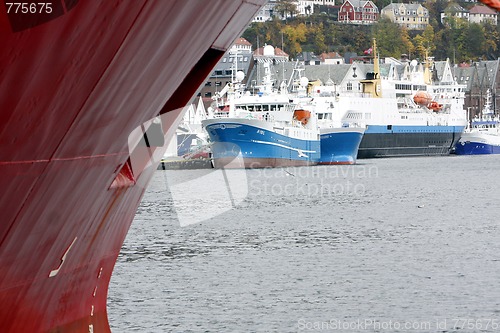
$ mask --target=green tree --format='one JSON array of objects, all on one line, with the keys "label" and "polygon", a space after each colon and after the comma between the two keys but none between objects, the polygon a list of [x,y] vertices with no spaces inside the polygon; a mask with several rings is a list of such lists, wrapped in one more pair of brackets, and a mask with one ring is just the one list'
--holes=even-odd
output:
[{"label": "green tree", "polygon": [[400,27],[395,23],[394,23],[387,18],[381,18],[377,23],[373,25],[373,29],[372,36],[377,40],[377,44],[379,52],[381,57],[388,56],[399,58],[401,54],[406,53],[406,51]]},{"label": "green tree", "polygon": [[429,23],[436,29],[442,27],[441,20],[441,14],[449,4],[451,2],[448,0],[427,0],[423,5],[429,12]]},{"label": "green tree", "polygon": [[464,46],[465,56],[472,60],[480,60],[485,53],[486,49],[487,49],[484,28],[480,25],[476,23],[470,23],[467,28],[464,32],[464,38],[467,42]]}]

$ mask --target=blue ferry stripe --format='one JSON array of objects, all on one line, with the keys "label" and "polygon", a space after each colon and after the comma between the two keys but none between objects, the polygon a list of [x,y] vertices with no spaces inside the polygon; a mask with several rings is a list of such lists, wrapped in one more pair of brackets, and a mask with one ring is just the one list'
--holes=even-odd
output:
[{"label": "blue ferry stripe", "polygon": [[368,125],[365,134],[386,133],[405,133],[409,134],[414,133],[447,133],[460,132],[464,130],[466,126],[431,126],[419,126],[393,125],[389,130],[388,125]]}]

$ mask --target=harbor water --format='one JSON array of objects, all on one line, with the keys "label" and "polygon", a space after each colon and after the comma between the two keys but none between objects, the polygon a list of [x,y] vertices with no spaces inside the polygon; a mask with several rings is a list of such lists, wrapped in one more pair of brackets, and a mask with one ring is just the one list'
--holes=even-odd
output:
[{"label": "harbor water", "polygon": [[112,332],[500,332],[500,155],[484,156],[456,156],[358,160],[355,166],[324,166],[255,170],[215,170],[157,171],[148,189],[124,244],[112,277],[108,299],[108,312]]}]

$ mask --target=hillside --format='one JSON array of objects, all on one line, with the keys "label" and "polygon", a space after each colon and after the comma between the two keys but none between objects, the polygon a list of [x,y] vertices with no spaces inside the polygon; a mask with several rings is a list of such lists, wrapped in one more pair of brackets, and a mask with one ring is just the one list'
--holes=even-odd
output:
[{"label": "hillside", "polygon": [[[382,18],[375,24],[370,26],[344,24],[337,21],[337,8],[319,6],[311,16],[298,16],[283,21],[276,18],[271,21],[254,23],[246,30],[243,36],[254,45],[254,49],[265,44],[270,44],[282,48],[293,58],[298,54],[305,51],[319,53],[333,51],[343,54],[347,52],[354,52],[361,54],[370,47],[372,38],[376,38],[381,57],[392,57],[399,58],[402,54],[406,54],[413,58],[424,58],[426,50],[438,60],[444,60],[448,58],[454,63],[497,59],[500,55],[500,27],[487,23],[483,24],[471,23],[461,19],[452,19],[445,25],[440,22],[440,14],[450,2],[439,0],[437,1],[426,1],[421,4],[429,10],[430,24],[424,31],[409,31],[386,19]],[[380,9],[387,1],[374,1]]]}]

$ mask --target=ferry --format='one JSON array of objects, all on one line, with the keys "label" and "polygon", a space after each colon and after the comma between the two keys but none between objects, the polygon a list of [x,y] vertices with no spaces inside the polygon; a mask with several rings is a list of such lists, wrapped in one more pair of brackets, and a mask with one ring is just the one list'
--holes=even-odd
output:
[{"label": "ferry", "polygon": [[432,82],[430,68],[430,59],[424,64],[420,64],[415,60],[406,66],[403,73],[398,73],[393,65],[383,80],[380,73],[375,41],[372,49],[375,55],[374,59],[373,72],[368,72],[364,79],[352,82],[350,90],[339,93],[340,107],[346,110],[343,123],[365,127],[366,129],[358,151],[358,158],[392,157],[405,156],[425,156],[446,155],[450,153],[463,132],[467,124],[466,114],[464,109],[465,85],[457,84],[453,77],[449,62],[445,64],[442,79],[438,82]]}]

